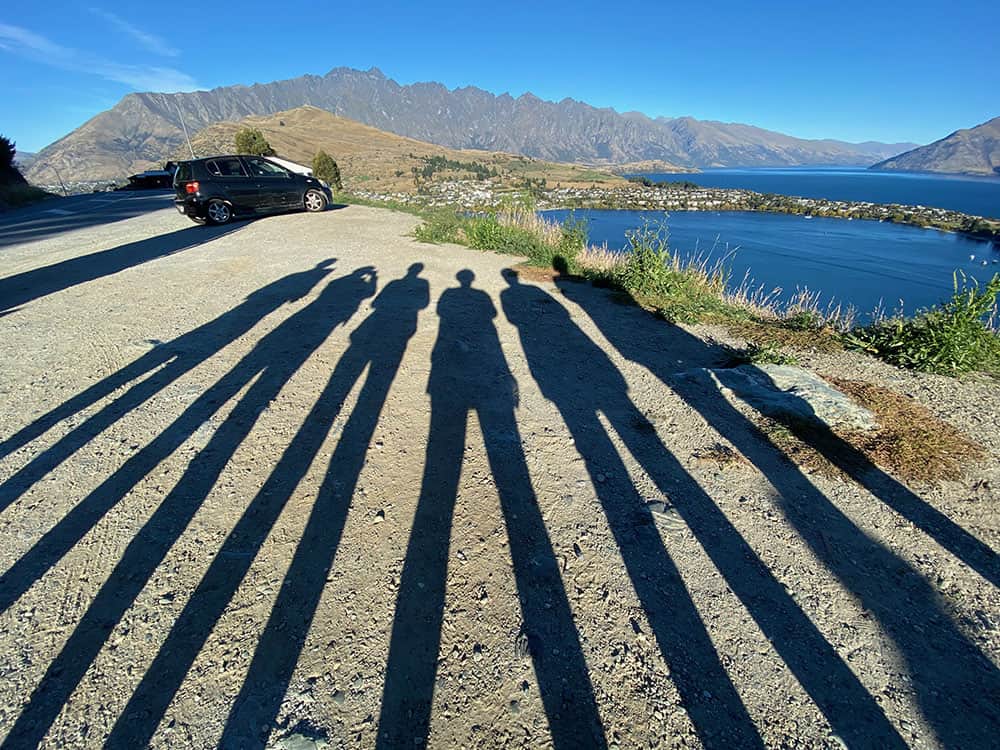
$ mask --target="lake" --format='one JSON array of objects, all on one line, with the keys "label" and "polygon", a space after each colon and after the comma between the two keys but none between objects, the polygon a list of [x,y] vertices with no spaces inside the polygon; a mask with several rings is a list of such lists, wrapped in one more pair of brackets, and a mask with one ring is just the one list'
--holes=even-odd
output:
[{"label": "lake", "polygon": [[[882,304],[891,312],[902,303],[907,314],[951,296],[954,270],[961,270],[983,283],[1000,270],[1000,246],[956,234],[889,223],[750,212],[675,212],[668,216],[671,249],[683,256],[711,252],[714,259],[736,251],[728,261],[734,281],[739,282],[747,271],[768,289],[780,287],[785,298],[799,288],[822,292],[824,301],[834,300],[854,306],[863,316]],[[664,213],[647,211],[575,210],[575,217],[587,220],[590,243],[599,245],[605,243],[613,250],[626,247],[625,232],[643,225],[644,221],[663,221]],[[561,222],[571,214],[568,210],[546,211],[545,216]]]},{"label": "lake", "polygon": [[879,203],[894,203],[945,208],[980,216],[1000,218],[1000,178],[942,175],[936,174],[879,172],[858,168],[774,168],[732,169],[707,169],[697,174],[672,174],[652,173],[641,175],[657,181],[689,180],[701,186],[708,187],[750,189],[757,192],[836,200],[865,201]]}]

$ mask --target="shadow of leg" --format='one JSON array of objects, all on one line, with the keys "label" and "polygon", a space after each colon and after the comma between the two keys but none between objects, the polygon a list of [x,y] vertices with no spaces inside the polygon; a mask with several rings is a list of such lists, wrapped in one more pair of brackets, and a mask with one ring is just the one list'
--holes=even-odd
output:
[{"label": "shadow of leg", "polygon": [[424,475],[403,569],[393,625],[378,727],[377,747],[386,749],[417,746],[426,742],[428,736],[445,596],[451,530],[464,449],[468,412],[465,406],[442,395],[432,398],[430,430],[427,447]]},{"label": "shadow of leg", "polygon": [[579,638],[551,542],[533,489],[521,445],[520,435],[510,403],[489,402],[478,410],[489,459],[505,519],[526,636],[555,748],[606,748],[606,740]]}]

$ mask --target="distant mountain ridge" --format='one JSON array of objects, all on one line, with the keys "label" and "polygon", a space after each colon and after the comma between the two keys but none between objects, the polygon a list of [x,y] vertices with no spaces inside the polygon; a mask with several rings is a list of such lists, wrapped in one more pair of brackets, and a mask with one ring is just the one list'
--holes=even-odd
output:
[{"label": "distant mountain ridge", "polygon": [[156,165],[183,143],[182,119],[192,133],[213,123],[255,115],[265,115],[311,105],[389,132],[451,148],[509,152],[551,161],[602,164],[657,160],[686,167],[719,166],[867,165],[905,150],[915,144],[848,143],[832,140],[804,140],[747,125],[695,120],[689,117],[652,119],[636,112],[622,114],[567,98],[559,102],[544,101],[529,93],[515,98],[507,94],[496,95],[472,86],[451,90],[438,83],[398,84],[374,68],[365,71],[337,67],[324,76],[309,75],[263,84],[226,86],[208,91],[175,94],[129,93],[111,109],[101,113],[40,152],[27,174],[36,183],[51,179],[54,166],[66,180],[110,179]]},{"label": "distant mountain ridge", "polygon": [[1000,116],[972,128],[959,130],[937,141],[888,159],[872,166],[873,170],[917,171],[993,175],[1000,175]]}]

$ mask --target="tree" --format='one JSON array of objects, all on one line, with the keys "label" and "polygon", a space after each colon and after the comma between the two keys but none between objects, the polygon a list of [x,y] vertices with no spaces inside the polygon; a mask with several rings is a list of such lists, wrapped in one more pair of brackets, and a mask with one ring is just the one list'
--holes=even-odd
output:
[{"label": "tree", "polygon": [[247,127],[238,131],[235,136],[235,145],[238,153],[265,156],[270,156],[276,153],[270,145],[263,134],[259,129]]},{"label": "tree", "polygon": [[314,176],[329,183],[336,190],[342,190],[342,180],[339,168],[335,160],[322,149],[316,153],[312,162],[312,168]]},{"label": "tree", "polygon": [[15,143],[4,136],[0,136],[0,184],[23,183],[26,182],[15,164],[16,148]]}]

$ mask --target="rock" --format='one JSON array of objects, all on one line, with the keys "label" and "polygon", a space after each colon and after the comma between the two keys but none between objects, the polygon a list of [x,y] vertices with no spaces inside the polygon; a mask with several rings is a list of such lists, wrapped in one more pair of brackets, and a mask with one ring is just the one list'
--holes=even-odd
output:
[{"label": "rock", "polygon": [[[875,416],[868,410],[858,405],[846,395],[815,374],[799,366],[766,364],[757,366],[747,365],[729,369],[700,370],[716,383],[720,389],[730,389],[736,396],[766,415],[780,419],[810,422],[829,427],[844,427],[868,431],[877,428]],[[693,372],[684,375],[697,375]]]},{"label": "rock", "polygon": [[278,740],[274,746],[275,750],[322,750],[329,747],[329,743],[324,739],[320,737],[308,737],[299,733],[294,733]]}]

